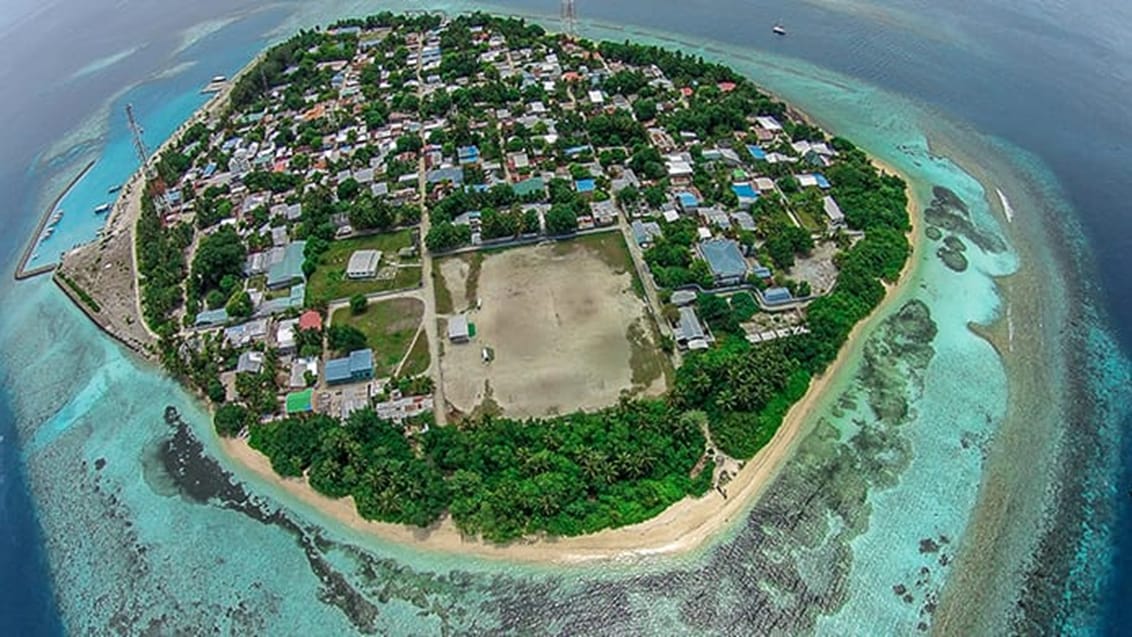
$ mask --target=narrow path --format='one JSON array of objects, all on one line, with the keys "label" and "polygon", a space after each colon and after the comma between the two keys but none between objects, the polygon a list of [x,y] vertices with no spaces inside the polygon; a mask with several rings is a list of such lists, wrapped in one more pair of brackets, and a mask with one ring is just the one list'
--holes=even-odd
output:
[{"label": "narrow path", "polygon": [[[667,336],[675,340],[675,335],[672,328],[664,318],[662,311],[663,305],[660,300],[648,267],[644,260],[643,253],[632,234],[630,225],[623,212],[618,214],[618,225],[636,270],[637,276],[645,293],[648,308],[661,335]],[[674,348],[670,358],[673,366],[678,368],[682,362],[682,356],[678,349]]]},{"label": "narrow path", "polygon": [[[421,204],[420,245],[422,273],[422,286],[420,292],[425,307],[422,319],[423,330],[428,340],[430,359],[430,373],[434,386],[434,415],[436,424],[442,426],[446,424],[446,401],[444,397],[444,388],[442,368],[440,361],[440,347],[438,321],[436,309],[433,256],[424,243],[431,227],[430,210],[427,204],[427,176],[425,159],[423,154],[419,160],[418,183]],[[421,54],[425,41],[422,33],[419,45],[417,71],[418,89],[418,97],[423,97],[422,63]]]},{"label": "narrow path", "polygon": [[[411,354],[415,349],[418,342],[422,335],[427,338],[426,330],[424,329],[423,320],[422,318],[422,323],[418,328],[418,330],[413,340],[410,344],[403,357],[394,370],[393,375],[395,377],[400,378],[407,362]],[[432,363],[430,360],[430,365],[428,370],[424,373],[428,373],[431,369]]]}]

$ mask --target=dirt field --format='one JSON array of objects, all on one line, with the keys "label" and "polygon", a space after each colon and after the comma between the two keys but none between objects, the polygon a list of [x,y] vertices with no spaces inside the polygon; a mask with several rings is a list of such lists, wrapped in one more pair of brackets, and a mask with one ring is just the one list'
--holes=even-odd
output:
[{"label": "dirt field", "polygon": [[[632,275],[609,262],[608,248],[598,249],[581,240],[564,244],[524,247],[484,256],[476,293],[483,307],[469,314],[469,321],[476,326],[476,337],[468,344],[445,343],[442,361],[446,399],[458,410],[470,414],[480,407],[512,417],[535,417],[603,407],[616,403],[623,389],[632,389],[644,395],[659,395],[665,391],[664,356],[656,349],[656,336],[643,301],[633,293]],[[467,265],[454,260],[440,266],[447,285],[460,309],[468,272]],[[485,346],[494,350],[494,361],[485,365],[480,354]]]},{"label": "dirt field", "polygon": [[451,299],[451,308],[444,308],[438,298],[438,312],[443,312],[450,309],[456,312],[461,312],[468,308],[469,302],[466,296],[467,280],[470,270],[470,257],[459,256],[440,260],[436,262]]}]

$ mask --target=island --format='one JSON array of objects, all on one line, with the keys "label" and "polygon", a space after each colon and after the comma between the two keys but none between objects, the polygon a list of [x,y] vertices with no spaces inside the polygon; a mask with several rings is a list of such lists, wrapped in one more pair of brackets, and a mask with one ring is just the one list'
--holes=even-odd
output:
[{"label": "island", "polygon": [[178,378],[209,404],[226,449],[251,464],[266,461],[283,483],[361,519],[431,529],[450,524],[460,536],[493,544],[583,535],[649,521],[681,501],[730,498],[731,480],[777,436],[787,412],[816,387],[859,323],[878,307],[909,261],[912,224],[906,183],[844,138],[834,138],[730,68],[682,53],[629,42],[589,42],[506,16],[384,13],[300,33],[260,55],[159,149],[123,189],[99,240],[68,253],[54,275],[61,288],[101,327]]}]

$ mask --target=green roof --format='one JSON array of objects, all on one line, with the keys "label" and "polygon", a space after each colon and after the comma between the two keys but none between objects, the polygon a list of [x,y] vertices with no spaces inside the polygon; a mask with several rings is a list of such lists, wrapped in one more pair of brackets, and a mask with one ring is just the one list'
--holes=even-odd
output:
[{"label": "green roof", "polygon": [[273,289],[286,287],[296,282],[304,280],[302,267],[305,259],[304,254],[306,241],[293,241],[284,248],[283,257],[281,261],[270,266],[267,275],[267,286]]},{"label": "green roof", "polygon": [[545,183],[541,177],[533,177],[512,185],[515,194],[521,197],[534,193],[540,193],[545,192]]},{"label": "green roof", "polygon": [[299,392],[290,393],[286,396],[285,403],[285,410],[287,414],[305,413],[313,410],[313,388],[309,388]]}]

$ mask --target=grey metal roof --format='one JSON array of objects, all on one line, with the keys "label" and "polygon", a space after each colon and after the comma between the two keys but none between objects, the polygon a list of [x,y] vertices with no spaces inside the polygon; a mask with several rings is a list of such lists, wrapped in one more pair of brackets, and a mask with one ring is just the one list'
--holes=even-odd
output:
[{"label": "grey metal roof", "polygon": [[465,314],[460,314],[449,319],[448,326],[448,335],[449,339],[465,339],[469,337],[469,331],[467,318]]},{"label": "grey metal roof", "polygon": [[719,278],[744,277],[748,270],[747,264],[743,256],[738,243],[732,240],[722,239],[716,239],[700,242],[700,251],[715,276]]},{"label": "grey metal roof", "polygon": [[679,309],[679,327],[681,336],[686,340],[702,339],[705,335],[702,327],[692,307],[688,306],[684,306]]}]

